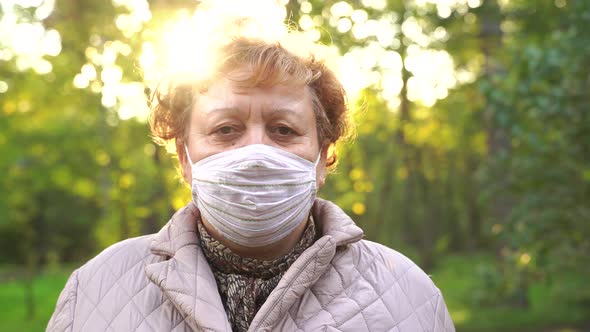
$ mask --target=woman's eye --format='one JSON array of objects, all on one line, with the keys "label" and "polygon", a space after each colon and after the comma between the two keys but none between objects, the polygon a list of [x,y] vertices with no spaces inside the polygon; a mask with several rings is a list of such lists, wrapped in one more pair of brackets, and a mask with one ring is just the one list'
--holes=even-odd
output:
[{"label": "woman's eye", "polygon": [[281,136],[289,136],[295,134],[295,133],[291,128],[284,126],[279,126],[274,129],[275,133],[276,133]]},{"label": "woman's eye", "polygon": [[216,132],[223,135],[227,135],[231,134],[236,130],[232,127],[228,126],[224,126],[217,129]]}]

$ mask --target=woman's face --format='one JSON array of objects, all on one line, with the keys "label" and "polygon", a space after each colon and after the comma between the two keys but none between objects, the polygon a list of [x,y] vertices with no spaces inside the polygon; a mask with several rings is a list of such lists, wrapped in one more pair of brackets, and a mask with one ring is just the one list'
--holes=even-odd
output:
[{"label": "woman's face", "polygon": [[[313,110],[310,92],[307,87],[277,86],[266,88],[255,88],[239,86],[230,80],[224,79],[210,87],[208,91],[200,96],[192,111],[188,135],[188,149],[193,162],[221,152],[238,148],[253,144],[265,144],[290,152],[315,163],[320,152],[315,115]],[[321,158],[317,168],[317,182],[318,188],[323,185],[326,172],[326,160],[327,146],[322,151]],[[187,184],[191,182],[191,172],[190,163],[183,153],[179,153],[181,163]]]}]

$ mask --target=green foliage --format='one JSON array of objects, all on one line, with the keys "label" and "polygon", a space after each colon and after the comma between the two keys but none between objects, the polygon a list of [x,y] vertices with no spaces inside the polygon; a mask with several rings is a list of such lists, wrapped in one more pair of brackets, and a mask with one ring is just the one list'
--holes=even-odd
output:
[{"label": "green foliage", "polygon": [[[0,137],[0,173],[5,175],[0,180],[0,233],[4,250],[0,255],[0,262],[22,263],[28,261],[34,264],[47,262],[52,255],[63,261],[82,261],[103,248],[124,238],[157,231],[173,210],[168,191],[179,187],[171,160],[151,142],[146,122],[133,119],[121,121],[117,113],[118,107],[106,107],[101,104],[101,96],[92,88],[77,88],[72,84],[83,65],[88,65],[93,52],[103,51],[116,41],[138,54],[141,46],[136,39],[125,37],[114,25],[115,15],[122,10],[109,4],[78,6],[74,3],[58,2],[56,6],[60,16],[52,16],[45,22],[38,21],[28,8],[15,7],[22,23],[44,24],[59,31],[63,47],[58,57],[48,58],[53,68],[49,74],[38,74],[31,70],[18,70],[19,55],[1,63],[0,76],[9,88],[0,98]],[[125,79],[131,81],[140,79],[136,67],[136,60],[118,56],[115,63],[123,72]],[[0,45],[0,51],[11,51]],[[95,65],[100,77],[100,65]],[[100,88],[100,83],[96,81],[92,83]]]},{"label": "green foliage", "polygon": [[[557,271],[570,268],[588,276],[590,241],[590,210],[587,203],[590,198],[590,184],[583,174],[590,166],[590,119],[588,109],[590,102],[587,69],[590,64],[588,56],[590,40],[582,27],[589,23],[590,3],[576,2],[556,11],[544,24],[553,28],[547,33],[542,29],[533,33],[529,30],[536,18],[528,15],[512,19],[521,29],[507,42],[506,65],[511,69],[497,72],[481,80],[480,85],[487,99],[493,125],[505,136],[507,142],[490,161],[487,168],[487,189],[485,195],[510,197],[512,207],[504,220],[492,220],[497,226],[497,235],[504,248],[502,252],[507,270],[512,270],[524,261],[530,268],[506,273],[506,277],[525,279],[532,277],[548,278]],[[527,3],[522,0],[514,10],[528,12]],[[498,174],[502,174],[502,180],[498,181]]]},{"label": "green foliage", "polygon": [[16,270],[10,269],[0,269],[0,291],[3,295],[0,299],[0,317],[3,331],[44,331],[54,309],[56,302],[61,290],[67,279],[71,270],[40,274],[32,283],[35,305],[35,316],[31,317],[27,316],[27,310],[24,300],[27,286],[22,280],[9,278],[7,281],[5,278]]},{"label": "green foliage", "polygon": [[[579,285],[584,282],[585,278],[575,273],[562,271],[555,274],[553,280],[535,281],[526,290],[531,305],[527,308],[516,307],[509,304],[487,303],[483,299],[490,299],[499,294],[490,291],[490,287],[502,283],[501,276],[497,271],[495,259],[488,254],[474,253],[459,255],[450,255],[441,260],[439,267],[433,271],[431,277],[441,290],[458,331],[570,331],[579,331],[575,326],[584,327],[590,310],[587,304],[577,302],[572,304],[569,295],[561,293],[561,288],[568,284]],[[496,298],[501,303],[503,299]]]}]

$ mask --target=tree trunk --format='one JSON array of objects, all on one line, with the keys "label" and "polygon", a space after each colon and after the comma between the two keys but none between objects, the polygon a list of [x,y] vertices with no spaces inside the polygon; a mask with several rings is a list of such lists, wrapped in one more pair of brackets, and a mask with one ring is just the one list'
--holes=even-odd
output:
[{"label": "tree trunk", "polygon": [[417,229],[420,233],[418,237],[419,241],[419,250],[421,261],[421,267],[425,270],[430,270],[434,264],[434,245],[440,214],[437,208],[437,203],[431,199],[432,193],[430,184],[424,174],[424,165],[423,158],[424,150],[415,148],[414,153],[415,151],[416,169],[416,178],[418,186],[420,190],[420,197],[423,213],[420,219],[415,221],[419,223]]},{"label": "tree trunk", "polygon": [[[487,128],[487,138],[488,158],[492,171],[490,176],[500,190],[495,192],[490,201],[489,210],[492,223],[501,225],[506,223],[513,206],[513,202],[507,190],[507,173],[504,165],[498,162],[501,153],[508,153],[510,149],[510,139],[507,132],[498,124],[492,107],[487,107],[484,112]],[[498,76],[505,70],[498,57],[502,44],[502,35],[501,24],[503,19],[501,11],[497,0],[489,0],[483,2],[480,27],[481,33],[481,49],[485,58],[484,77],[489,82],[494,82],[493,78]],[[496,255],[503,274],[508,278],[514,278],[513,263],[508,261],[502,253],[502,249],[511,246],[503,241],[497,239],[496,246]],[[529,283],[518,281],[520,287],[510,296],[512,304],[521,307],[528,307],[529,303],[528,296]],[[525,272],[519,272],[521,278],[526,278]]]},{"label": "tree trunk", "polygon": [[[150,234],[158,232],[160,228],[159,220],[161,212],[160,206],[153,206],[150,210],[150,212],[144,223],[142,223],[141,228],[143,234]],[[165,179],[162,171],[156,171],[156,177],[157,181],[155,183],[156,187],[152,193],[152,202],[158,202],[161,197],[167,197]],[[160,170],[164,168],[164,165],[162,165],[160,153],[159,149],[154,144],[155,150],[153,158],[154,163],[157,170]]]},{"label": "tree trunk", "polygon": [[[402,155],[402,166],[405,171],[406,177],[403,183],[403,192],[402,205],[400,206],[401,214],[401,221],[400,219],[402,233],[406,241],[410,243],[414,242],[417,237],[414,227],[415,220],[413,210],[415,207],[415,192],[414,169],[412,163],[412,148],[407,142],[405,130],[406,126],[411,120],[411,105],[408,96],[408,82],[410,78],[410,73],[405,66],[405,61],[407,57],[407,47],[404,36],[400,36],[400,45],[399,52],[402,62],[402,86],[399,97],[400,98],[399,115],[399,126],[397,130],[397,139],[400,151]],[[404,3],[404,12],[399,15],[404,18],[407,10]]]},{"label": "tree trunk", "polygon": [[481,215],[477,200],[479,193],[477,189],[477,184],[473,176],[475,173],[478,166],[476,161],[473,156],[467,156],[466,165],[467,163],[467,174],[471,175],[466,178],[466,193],[465,197],[466,201],[468,230],[467,243],[467,248],[471,251],[481,248],[482,228],[482,224]]},{"label": "tree trunk", "polygon": [[445,158],[447,158],[449,162],[449,167],[447,171],[447,175],[445,180],[443,194],[443,198],[445,202],[445,211],[444,215],[446,220],[445,227],[448,231],[449,241],[449,249],[459,251],[464,249],[466,240],[461,225],[458,210],[455,204],[456,196],[460,195],[457,191],[458,183],[454,180],[462,178],[458,174],[456,168],[455,156],[452,152],[447,154]]}]

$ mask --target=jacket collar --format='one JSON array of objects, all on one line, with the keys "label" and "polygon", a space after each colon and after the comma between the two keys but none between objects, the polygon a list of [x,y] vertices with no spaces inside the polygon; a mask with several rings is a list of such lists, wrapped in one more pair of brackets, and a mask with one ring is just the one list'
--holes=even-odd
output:
[{"label": "jacket collar", "polygon": [[187,323],[196,331],[232,331],[229,323],[211,270],[198,244],[197,223],[199,213],[195,206],[191,203],[175,213],[171,220],[155,236],[151,243],[150,248],[153,254],[163,256],[169,259],[146,266],[145,271],[148,278],[158,286],[185,318]]},{"label": "jacket collar", "polygon": [[336,246],[344,246],[361,240],[364,235],[364,233],[345,212],[332,202],[318,198],[315,201],[311,211],[315,221],[316,221],[319,226],[319,233],[323,236],[331,236]]},{"label": "jacket collar", "polygon": [[359,241],[363,235],[363,231],[336,205],[326,200],[316,199],[311,212],[322,236],[297,259],[287,271],[276,287],[271,293],[252,321],[248,331],[266,331],[275,330],[280,321],[287,315],[290,309],[321,277],[329,269],[337,248]]},{"label": "jacket collar", "polygon": [[190,203],[176,212],[165,226],[156,234],[151,242],[150,248],[151,252],[157,255],[164,256],[173,257],[177,251],[186,246],[190,246],[198,244],[197,227],[196,221],[200,217],[200,213],[192,201]]},{"label": "jacket collar", "polygon": [[[219,295],[213,274],[198,244],[197,222],[200,213],[192,202],[175,213],[171,219],[153,238],[150,247],[152,253],[169,259],[146,266],[145,271],[149,279],[161,288],[175,306],[186,318],[191,327],[196,330],[232,331]],[[364,233],[337,205],[322,199],[316,199],[311,211],[321,237],[297,259],[271,294],[252,322],[251,329],[268,327],[283,316],[292,303],[298,299],[304,292],[319,279],[329,265],[337,247],[360,241]],[[285,303],[287,292],[291,295],[287,297],[289,303]]]}]

